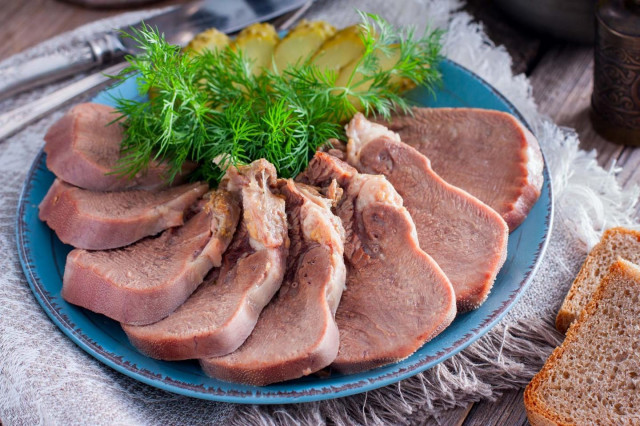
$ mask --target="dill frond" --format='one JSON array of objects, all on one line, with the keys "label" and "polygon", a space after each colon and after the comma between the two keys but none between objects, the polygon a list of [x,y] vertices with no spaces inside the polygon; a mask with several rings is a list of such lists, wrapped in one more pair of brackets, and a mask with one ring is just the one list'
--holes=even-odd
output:
[{"label": "dill frond", "polygon": [[[123,81],[133,73],[137,75],[140,94],[153,93],[151,99],[143,101],[118,99],[116,104],[126,133],[121,148],[122,156],[117,173],[127,176],[133,176],[146,170],[151,160],[167,162],[171,167],[170,180],[179,174],[185,162],[197,162],[200,166],[194,176],[216,185],[230,165],[245,164],[259,158],[265,158],[275,166],[280,177],[294,177],[306,167],[314,152],[330,138],[344,138],[342,123],[358,110],[353,104],[359,104],[366,114],[377,114],[388,118],[394,109],[408,110],[408,105],[391,78],[400,76],[416,85],[434,86],[441,78],[435,66],[440,59],[440,31],[429,31],[419,38],[411,28],[397,30],[377,15],[359,12],[361,17],[361,37],[365,48],[345,86],[336,88],[337,73],[322,71],[308,61],[298,63],[278,72],[266,68],[259,76],[251,73],[251,65],[241,52],[228,47],[195,55],[184,54],[178,46],[171,45],[155,30],[145,25],[127,35],[138,44],[143,54],[126,57],[130,65],[117,76]],[[398,62],[388,70],[379,66],[379,54],[390,56],[394,49],[400,49]]]}]

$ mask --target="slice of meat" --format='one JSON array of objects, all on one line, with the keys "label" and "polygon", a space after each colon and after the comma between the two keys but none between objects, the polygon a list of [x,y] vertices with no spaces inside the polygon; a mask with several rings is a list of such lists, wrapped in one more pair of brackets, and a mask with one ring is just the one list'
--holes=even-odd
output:
[{"label": "slice of meat", "polygon": [[543,181],[543,160],[538,142],[528,129],[510,114],[498,111],[468,108],[413,108],[413,116],[406,115],[396,116],[389,122],[380,122],[399,135],[402,141],[412,146],[430,159],[433,170],[447,182],[468,192],[488,205],[502,215],[512,231],[522,223],[539,197]]},{"label": "slice of meat", "polygon": [[[45,137],[45,145],[44,150],[47,154],[47,167],[59,178],[78,187],[98,191],[113,191],[133,188],[144,189],[156,189],[169,186],[165,176],[169,169],[167,165],[152,161],[147,171],[129,179],[113,174],[120,156],[120,147],[123,137],[123,127],[116,123],[108,125],[119,116],[113,107],[92,103],[84,103],[75,106],[49,129]],[[185,175],[194,170],[195,164],[187,164],[183,170]],[[181,179],[179,175],[174,182],[178,184]]]},{"label": "slice of meat", "polygon": [[478,307],[486,298],[500,269],[506,258],[508,238],[508,226],[499,214],[476,198],[446,182],[431,169],[428,159],[412,147],[401,142],[398,135],[379,124],[369,122],[362,114],[357,114],[345,128],[349,139],[347,151],[348,162],[362,173],[384,174],[401,196],[416,225],[420,245],[440,266],[451,282],[456,293],[458,311],[464,311]]},{"label": "slice of meat", "polygon": [[341,160],[324,153],[317,153],[306,170],[298,179],[303,182],[327,187],[334,178],[345,192],[335,210],[345,228],[345,257],[347,268],[347,284],[335,317],[340,333],[340,345],[338,356],[331,366],[342,373],[355,373],[404,359],[450,324],[456,313],[455,295],[450,282],[434,260],[419,247],[414,224],[399,195],[384,176],[361,174]]},{"label": "slice of meat", "polygon": [[148,236],[154,235],[166,229],[183,224],[184,214],[208,189],[208,184],[194,183],[159,191],[134,190],[114,192],[97,192],[78,188],[56,179],[39,207],[39,219],[45,222],[54,230],[61,241],[74,247],[90,250],[102,250],[123,247]]},{"label": "slice of meat", "polygon": [[331,364],[338,352],[339,335],[334,316],[344,288],[346,272],[343,255],[344,243],[344,230],[340,221],[331,211],[331,202],[306,185],[294,183],[290,180],[281,180],[278,185],[281,193],[285,196],[291,246],[287,263],[287,272],[278,294],[262,312],[253,331],[241,347],[228,355],[200,360],[205,374],[218,379],[261,386],[276,382],[298,378],[312,373]]},{"label": "slice of meat", "polygon": [[103,251],[90,251],[76,249],[68,254],[63,280],[62,296],[66,301],[105,315],[117,321],[133,324],[150,324],[167,316],[183,303],[202,282],[206,274],[215,266],[220,266],[222,254],[230,243],[240,215],[240,210],[237,200],[228,192],[219,190],[208,195],[209,199],[199,212],[180,227],[168,229],[156,238],[147,238],[125,248]]},{"label": "slice of meat", "polygon": [[122,325],[133,345],[146,355],[163,360],[176,360],[225,355],[237,349],[251,333],[262,310],[278,290],[282,282],[285,271],[289,245],[284,200],[271,192],[270,185],[275,183],[275,168],[265,160],[258,160],[248,166],[229,169],[221,186],[235,193],[240,193],[242,198],[243,218],[229,248],[225,253],[219,275],[208,280],[181,306],[170,316],[154,324],[141,327]]}]

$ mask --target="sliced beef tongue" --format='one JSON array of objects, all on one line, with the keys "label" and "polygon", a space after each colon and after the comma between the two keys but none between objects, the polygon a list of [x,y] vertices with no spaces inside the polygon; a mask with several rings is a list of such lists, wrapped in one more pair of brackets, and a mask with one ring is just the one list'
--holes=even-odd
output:
[{"label": "sliced beef tongue", "polygon": [[132,324],[148,324],[161,320],[181,305],[202,282],[206,274],[215,266],[220,266],[222,255],[230,242],[240,216],[240,208],[237,200],[227,191],[219,190],[208,195],[209,200],[198,213],[186,222],[183,226],[167,230],[155,238],[147,238],[125,248],[102,251],[73,250],[68,254],[63,280],[62,295],[66,301],[105,315],[120,322]]},{"label": "sliced beef tongue", "polygon": [[208,280],[181,306],[171,315],[159,322],[146,326],[123,326],[132,344],[145,354],[158,359],[175,360],[225,355],[237,349],[252,331],[261,312],[280,287],[285,271],[289,245],[284,200],[272,193],[270,187],[275,184],[275,168],[265,160],[258,160],[248,166],[230,169],[220,186],[242,197],[243,218],[229,248],[224,255],[219,275]]},{"label": "sliced beef tongue", "polygon": [[429,158],[434,171],[449,183],[466,191],[478,198],[502,215],[512,231],[522,223],[539,197],[543,180],[543,161],[539,145],[535,137],[512,115],[499,111],[465,108],[414,108],[412,115],[395,116],[390,123],[382,122],[391,130],[398,133],[402,141],[412,146]]},{"label": "sliced beef tongue", "polygon": [[450,282],[434,260],[419,247],[414,224],[399,195],[383,176],[360,174],[352,167],[340,160],[325,153],[317,153],[304,173],[299,176],[298,181],[328,187],[334,178],[344,191],[336,209],[345,229],[345,257],[347,268],[347,285],[335,316],[340,334],[340,348],[332,367],[343,373],[354,373],[401,360],[407,357],[449,325],[456,313],[455,296]]},{"label": "sliced beef tongue", "polygon": [[347,151],[348,161],[363,173],[383,174],[400,194],[416,225],[420,246],[432,256],[450,280],[456,293],[458,312],[475,308],[485,300],[506,257],[508,237],[508,227],[500,215],[479,200],[462,190],[447,183],[432,170],[426,157],[410,146],[401,142],[398,135],[379,124],[369,122],[362,114],[357,114],[346,127],[349,139]]},{"label": "sliced beef tongue", "polygon": [[[152,161],[147,171],[136,176],[132,179],[124,178],[113,173],[120,158],[120,148],[123,137],[123,129],[118,123],[109,124],[118,117],[115,110],[109,106],[92,103],[83,103],[74,107],[49,129],[45,137],[45,145],[44,150],[47,154],[47,167],[59,178],[78,187],[98,191],[114,191],[132,188],[145,189],[155,189],[167,186],[166,174],[168,170],[167,165]],[[194,165],[190,164],[184,168],[185,175],[193,170]]]},{"label": "sliced beef tongue", "polygon": [[53,229],[61,241],[74,247],[90,250],[101,250],[123,247],[148,236],[154,235],[166,229],[184,224],[184,213],[208,190],[208,184],[193,183],[158,191],[135,190],[112,192],[98,192],[78,188],[56,179],[39,207],[39,217]]},{"label": "sliced beef tongue", "polygon": [[331,211],[331,202],[306,185],[294,183],[290,180],[279,180],[280,193],[285,196],[291,246],[287,263],[287,272],[278,294],[262,312],[253,331],[241,347],[228,355],[200,360],[206,374],[222,380],[262,386],[272,383],[298,378],[312,373],[331,364],[338,352],[339,336],[334,317],[345,283],[346,272],[343,255],[344,230],[340,221]]}]

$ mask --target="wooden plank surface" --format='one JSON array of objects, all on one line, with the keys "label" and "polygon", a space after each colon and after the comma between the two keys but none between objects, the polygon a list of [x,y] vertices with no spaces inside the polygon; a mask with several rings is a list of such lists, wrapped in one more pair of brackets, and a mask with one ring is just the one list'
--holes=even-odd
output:
[{"label": "wooden plank surface", "polygon": [[528,424],[525,409],[524,411],[523,399],[524,389],[506,392],[496,403],[489,401],[475,404],[462,423],[462,426],[477,426],[500,425],[518,426]]},{"label": "wooden plank surface", "polygon": [[53,0],[2,0],[0,10],[0,33],[3,41],[0,45],[0,61],[27,48],[39,43],[63,32],[68,31],[90,22],[129,11],[147,8],[168,6],[174,4],[186,2],[188,0],[166,0],[135,8],[119,9],[89,9],[74,4]]},{"label": "wooden plank surface", "polygon": [[475,404],[469,404],[469,405],[441,412],[437,419],[427,417],[425,413],[419,411],[412,414],[409,420],[409,424],[412,426],[436,426],[440,425],[455,426],[461,426],[469,414],[469,413]]},{"label": "wooden plank surface", "polygon": [[609,142],[596,133],[589,118],[590,110],[590,100],[593,83],[593,47],[564,44],[554,48],[547,53],[533,72],[531,76],[534,97],[538,104],[540,112],[549,116],[559,125],[576,129],[580,138],[581,148],[586,150],[597,149],[598,153],[598,162],[605,168],[610,167],[613,162],[617,160],[623,150],[622,146]]}]

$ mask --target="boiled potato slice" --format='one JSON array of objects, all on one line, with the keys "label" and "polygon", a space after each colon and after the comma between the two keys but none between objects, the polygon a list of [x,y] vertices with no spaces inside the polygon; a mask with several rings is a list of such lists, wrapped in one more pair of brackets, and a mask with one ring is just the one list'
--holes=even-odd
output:
[{"label": "boiled potato slice", "polygon": [[184,50],[190,54],[195,54],[203,52],[206,49],[213,51],[224,47],[229,44],[229,37],[225,34],[214,28],[211,28],[198,34],[189,42]]},{"label": "boiled potato slice", "polygon": [[274,49],[279,39],[278,35],[275,29],[271,24],[263,23],[256,23],[242,30],[232,44],[232,48],[238,50],[242,50],[245,56],[251,64],[251,68],[254,75],[259,75],[263,68],[271,68]]},{"label": "boiled potato slice", "polygon": [[359,25],[354,25],[343,29],[339,31],[332,37],[325,41],[312,58],[312,63],[316,65],[322,70],[332,70],[338,72],[342,68],[361,56],[364,51],[364,45],[361,38],[361,29]]},{"label": "boiled potato slice", "polygon": [[281,71],[288,67],[304,61],[313,55],[328,38],[334,35],[336,31],[335,27],[324,21],[316,21],[310,22],[303,19],[299,24],[280,41],[276,47],[274,53],[274,62],[276,70]]},{"label": "boiled potato slice", "polygon": [[[398,45],[392,45],[392,51],[389,56],[379,50],[375,51],[374,54],[378,59],[378,65],[381,71],[388,70],[394,67],[399,61],[401,52]],[[335,87],[346,87],[349,81],[351,75],[358,64],[360,58],[356,58],[341,70],[336,81]],[[396,75],[392,75],[389,81],[389,85],[396,88],[401,92],[408,90],[414,87],[413,82]],[[368,90],[373,82],[372,80],[364,82],[359,85],[356,85],[364,79],[364,77],[361,72],[356,72],[351,81],[350,86],[354,91],[361,92]],[[351,102],[358,110],[362,111],[363,107],[355,98],[351,97]]]},{"label": "boiled potato slice", "polygon": [[[388,55],[378,50],[373,53],[378,59],[378,65],[383,72],[390,69],[396,65],[400,59],[401,52],[398,45],[396,44],[391,45],[392,50],[390,54]],[[396,75],[392,75],[389,81],[389,85],[397,87],[400,92],[409,90],[415,87],[415,84],[410,80]],[[345,86],[354,68],[357,66],[358,58],[341,70],[336,82],[336,86]],[[359,90],[367,90],[370,86],[372,82],[367,82],[358,87]],[[352,83],[359,81],[363,76],[358,72],[353,78]]]}]

